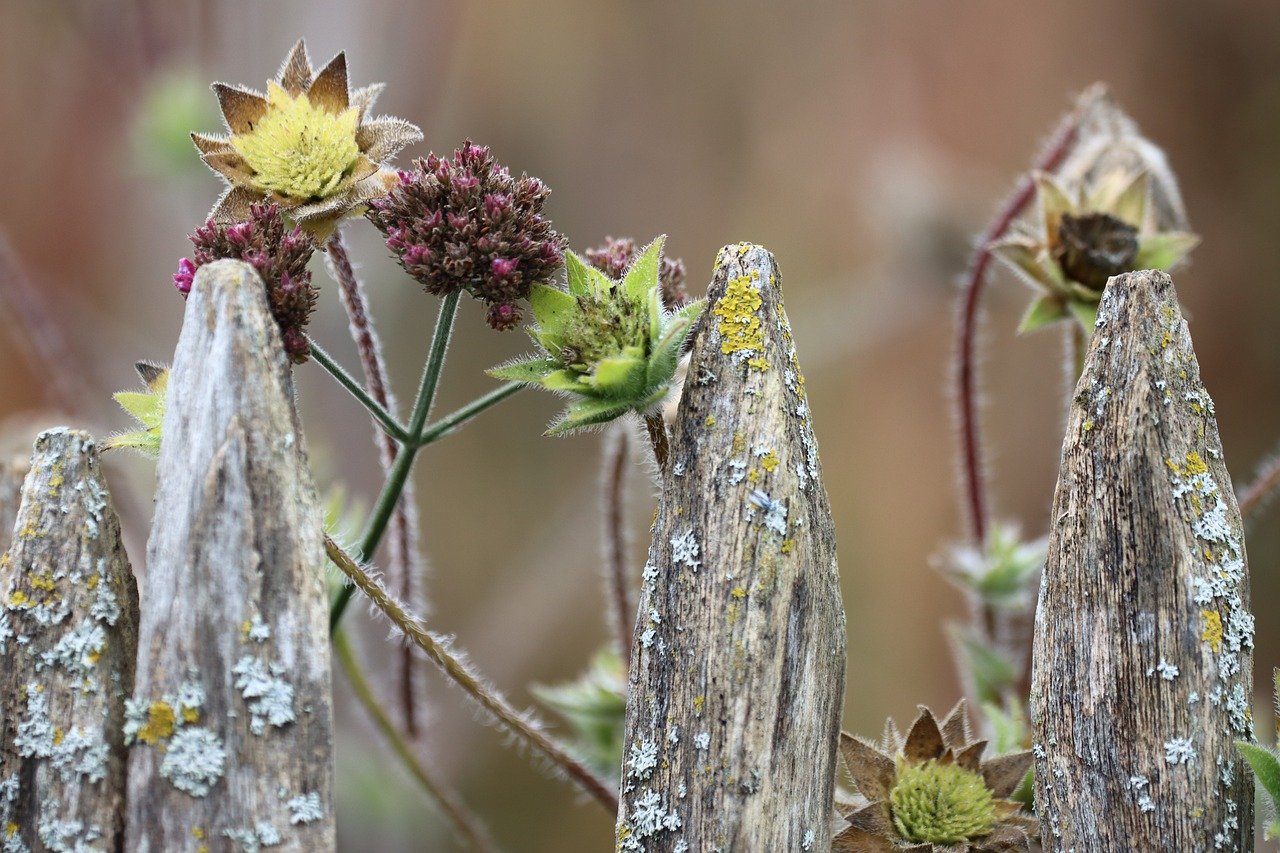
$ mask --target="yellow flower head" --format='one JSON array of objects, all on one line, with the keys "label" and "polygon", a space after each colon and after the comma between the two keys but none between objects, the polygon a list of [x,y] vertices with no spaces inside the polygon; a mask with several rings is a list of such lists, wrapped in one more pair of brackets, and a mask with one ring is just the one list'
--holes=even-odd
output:
[{"label": "yellow flower head", "polygon": [[202,160],[230,185],[209,216],[218,223],[247,220],[251,203],[271,200],[302,227],[322,240],[342,217],[362,211],[368,200],[384,195],[397,177],[385,164],[403,147],[422,138],[419,128],[401,119],[386,117],[370,119],[366,116],[383,85],[377,84],[352,92],[349,87],[345,54],[340,53],[318,72],[313,72],[304,42],[298,41],[265,95],[245,88],[215,82],[214,86],[230,136],[220,137],[191,134]]}]

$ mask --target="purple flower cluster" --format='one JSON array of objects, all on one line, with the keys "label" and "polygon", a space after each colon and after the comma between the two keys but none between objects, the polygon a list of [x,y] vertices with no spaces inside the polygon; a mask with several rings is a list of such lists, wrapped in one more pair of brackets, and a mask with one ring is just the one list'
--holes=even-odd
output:
[{"label": "purple flower cluster", "polygon": [[[586,258],[590,264],[614,279],[621,279],[632,262],[637,252],[635,239],[607,236],[603,245],[586,250]],[[689,298],[685,288],[686,270],[682,259],[663,256],[659,272],[659,279],[663,304],[670,311],[685,305]]]},{"label": "purple flower cluster", "polygon": [[409,274],[422,283],[427,292],[440,296],[464,290],[488,304],[488,324],[499,331],[516,327],[522,316],[516,303],[527,298],[534,283],[547,282],[562,263],[566,242],[541,212],[550,191],[541,181],[523,174],[517,179],[495,161],[488,148],[468,141],[448,159],[433,155],[417,162],[414,171],[400,173],[400,180],[385,197],[371,200],[366,216],[385,236],[387,246]]},{"label": "purple flower cluster", "polygon": [[313,286],[307,264],[316,247],[312,237],[297,227],[287,231],[278,205],[271,202],[251,205],[249,220],[221,225],[210,220],[189,237],[195,247],[194,260],[182,258],[173,279],[175,287],[185,297],[190,291],[195,273],[200,266],[218,259],[239,259],[252,265],[260,275],[266,287],[270,309],[280,329],[286,353],[294,364],[305,362],[310,354],[305,329],[318,298],[318,289]]}]

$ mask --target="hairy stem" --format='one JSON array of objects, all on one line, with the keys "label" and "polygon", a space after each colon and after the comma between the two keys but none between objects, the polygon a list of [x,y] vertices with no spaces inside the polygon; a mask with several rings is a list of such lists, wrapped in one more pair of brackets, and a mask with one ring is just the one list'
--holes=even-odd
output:
[{"label": "hairy stem", "polygon": [[625,422],[616,422],[606,435],[603,489],[603,501],[605,508],[604,536],[606,552],[606,584],[613,615],[610,621],[613,630],[615,645],[625,671],[630,668],[634,608],[629,591],[626,567],[626,526],[624,508],[624,487],[630,432]]},{"label": "hairy stem", "polygon": [[[455,292],[446,296],[442,302],[430,351],[424,370],[408,428],[409,440],[394,459],[361,541],[359,556],[361,560],[371,559],[387,529],[401,495],[406,492],[410,473],[424,433],[426,420],[433,402],[456,314],[459,293]],[[348,588],[336,600],[330,615],[330,632],[337,627],[349,603],[351,594]]]},{"label": "hairy stem", "polygon": [[456,834],[462,837],[475,849],[483,851],[494,851],[498,849],[488,830],[445,781],[435,778],[406,742],[379,704],[361,670],[344,632],[338,631],[332,638],[333,647],[338,661],[360,704],[374,723],[392,751],[439,809]]},{"label": "hairy stem", "polygon": [[[363,287],[356,275],[339,227],[326,245],[330,271],[338,282],[343,304],[348,315],[350,332],[359,352],[369,394],[394,420],[396,407],[389,388],[386,366],[377,334],[368,313]],[[417,578],[421,571],[417,523],[417,508],[411,485],[402,482],[389,508],[393,530],[388,552],[388,561],[401,596],[411,601]],[[413,680],[413,657],[406,649],[401,656],[399,677],[400,701],[407,731],[412,736],[417,733]],[[374,437],[383,471],[389,475],[402,453],[400,442],[379,428]],[[372,557],[372,551],[365,551],[365,557]]]},{"label": "hairy stem", "polygon": [[660,475],[665,475],[670,453],[669,442],[666,427],[661,412],[644,416],[644,422],[650,439]]},{"label": "hairy stem", "polygon": [[[1001,238],[1035,195],[1035,182],[1029,173],[1024,177],[983,235],[971,259],[963,284],[955,354],[956,416],[959,423],[964,494],[973,540],[980,548],[985,544],[988,520],[976,397],[976,370],[974,353],[978,311],[993,253],[992,244]],[[1067,119],[1033,169],[1045,171],[1055,169],[1065,158],[1075,143],[1079,117],[1078,112]]]},{"label": "hairy stem", "polygon": [[414,444],[422,446],[432,443],[446,436],[465,423],[491,407],[513,395],[526,386],[522,383],[509,382],[478,398],[427,426],[418,440]]},{"label": "hairy stem", "polygon": [[1247,522],[1251,515],[1262,508],[1268,499],[1280,486],[1280,455],[1269,460],[1264,464],[1255,480],[1239,492],[1238,503],[1241,515]]},{"label": "hairy stem", "polygon": [[352,376],[313,340],[309,339],[311,357],[358,401],[363,405],[388,434],[396,441],[402,443],[408,439],[407,432],[392,415],[363,388],[356,379]]},{"label": "hairy stem", "polygon": [[400,631],[417,646],[455,683],[516,738],[546,758],[570,777],[612,814],[618,811],[617,797],[610,787],[577,759],[562,745],[548,735],[531,715],[517,711],[503,696],[483,682],[464,662],[449,649],[446,641],[425,629],[382,585],[363,569],[327,535],[325,545],[328,556],[393,624]]}]

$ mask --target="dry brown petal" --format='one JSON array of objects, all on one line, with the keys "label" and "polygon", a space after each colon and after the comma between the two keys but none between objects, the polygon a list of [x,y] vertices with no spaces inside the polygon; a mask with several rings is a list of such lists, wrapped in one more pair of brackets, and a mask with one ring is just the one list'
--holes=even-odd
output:
[{"label": "dry brown petal", "polygon": [[363,121],[381,93],[385,88],[386,83],[375,83],[353,91],[350,97],[350,105],[357,108],[360,120]]},{"label": "dry brown petal", "polygon": [[1033,755],[1029,750],[995,757],[983,763],[981,772],[987,785],[995,797],[1002,799],[1009,797],[1025,777],[1033,761]]},{"label": "dry brown petal", "polygon": [[892,758],[853,736],[843,732],[840,736],[840,746],[846,767],[860,794],[870,800],[881,800],[887,797],[896,777],[895,767]]},{"label": "dry brown petal", "polygon": [[860,828],[849,826],[833,837],[831,847],[832,853],[896,853],[896,849],[890,840],[882,835],[870,833]]},{"label": "dry brown petal", "polygon": [[201,155],[224,153],[234,151],[233,147],[228,139],[191,132],[190,137]]},{"label": "dry brown petal", "polygon": [[250,213],[250,205],[261,200],[261,196],[243,187],[229,187],[217,201],[209,215],[209,218],[221,223],[248,220]]},{"label": "dry brown petal", "polygon": [[363,123],[357,128],[356,139],[359,148],[366,156],[375,161],[382,162],[393,156],[407,145],[418,141],[423,138],[419,128],[405,120],[391,117],[380,117]]},{"label": "dry brown petal", "polygon": [[227,126],[232,133],[238,134],[252,131],[254,124],[266,113],[268,106],[266,98],[260,94],[251,90],[222,83],[216,82],[211,86],[219,102],[220,108]]},{"label": "dry brown petal", "polygon": [[1029,850],[1029,840],[1026,834],[1019,828],[1007,825],[999,825],[994,828],[992,832],[978,840],[972,849],[984,853],[998,853],[1005,851]]},{"label": "dry brown petal", "polygon": [[280,84],[291,96],[296,97],[305,92],[309,88],[312,78],[312,69],[306,49],[304,40],[300,39],[294,46],[283,64],[278,75]]},{"label": "dry brown petal", "polygon": [[335,114],[346,110],[349,105],[349,92],[347,68],[345,52],[340,52],[316,75],[308,91],[308,98],[311,103]]},{"label": "dry brown petal", "polygon": [[202,155],[201,159],[213,170],[224,177],[233,184],[247,184],[253,177],[255,173],[249,166],[238,152],[233,150]]},{"label": "dry brown petal", "polygon": [[853,826],[873,833],[893,836],[894,830],[888,805],[882,801],[871,803],[849,814],[845,815],[845,819]]},{"label": "dry brown petal", "polygon": [[965,769],[977,773],[981,772],[982,768],[981,757],[988,743],[986,740],[978,740],[966,746],[956,754],[956,764]]},{"label": "dry brown petal", "polygon": [[910,730],[903,748],[904,754],[911,763],[918,764],[939,757],[944,750],[942,734],[932,713],[928,708],[920,705],[920,713]]},{"label": "dry brown petal", "polygon": [[967,744],[970,736],[970,729],[967,711],[967,701],[962,697],[948,714],[941,725],[944,740],[947,745],[957,750]]}]

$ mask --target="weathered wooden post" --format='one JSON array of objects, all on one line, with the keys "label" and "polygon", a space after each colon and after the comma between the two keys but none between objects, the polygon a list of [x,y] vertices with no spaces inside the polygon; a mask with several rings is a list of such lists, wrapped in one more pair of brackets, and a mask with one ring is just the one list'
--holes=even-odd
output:
[{"label": "weathered wooden post", "polygon": [[125,701],[133,687],[139,605],[136,584],[121,541],[119,523],[100,469],[96,444],[87,433],[56,428],[39,435],[22,492],[10,550],[0,558],[0,842],[5,850],[117,850],[123,831],[125,752],[122,734]]},{"label": "weathered wooden post", "polygon": [[316,852],[334,846],[329,649],[323,575],[322,520],[304,455],[290,372],[260,279],[247,263],[220,260],[200,268],[191,292],[171,374],[159,465],[155,516],[148,547],[148,569],[143,588],[138,680],[124,727],[130,746],[126,850],[149,851],[267,847]]},{"label": "weathered wooden post", "polygon": [[6,551],[11,543],[11,536],[20,501],[22,487],[28,467],[25,460],[0,460],[0,552]]},{"label": "weathered wooden post", "polygon": [[1036,622],[1032,697],[1038,804],[1045,850],[1253,850],[1252,777],[1232,744],[1251,734],[1252,625],[1242,527],[1214,416],[1170,277],[1162,272],[1136,272],[1112,278],[1102,298],[1097,325],[1071,409],[1053,511],[1051,537]]},{"label": "weathered wooden post", "polygon": [[700,328],[696,332],[642,588],[632,656],[617,841],[621,850],[820,850],[828,848],[845,664],[845,627],[832,527],[802,377],[782,302],[780,276],[772,255],[760,247],[741,243],[721,250]]}]

